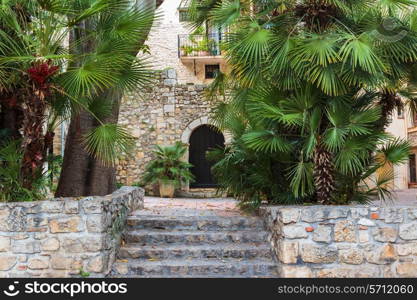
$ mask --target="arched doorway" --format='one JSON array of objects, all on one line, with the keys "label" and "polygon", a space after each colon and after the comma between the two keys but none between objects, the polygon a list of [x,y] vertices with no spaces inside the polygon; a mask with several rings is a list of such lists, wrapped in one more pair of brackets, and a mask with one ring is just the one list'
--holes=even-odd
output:
[{"label": "arched doorway", "polygon": [[224,147],[225,139],[222,133],[214,127],[209,125],[201,125],[192,132],[189,142],[189,161],[193,166],[191,171],[195,177],[195,181],[189,185],[192,188],[204,188],[217,187],[211,173],[211,167],[213,166],[213,162],[208,161],[206,158],[206,153],[211,149],[218,147]]}]

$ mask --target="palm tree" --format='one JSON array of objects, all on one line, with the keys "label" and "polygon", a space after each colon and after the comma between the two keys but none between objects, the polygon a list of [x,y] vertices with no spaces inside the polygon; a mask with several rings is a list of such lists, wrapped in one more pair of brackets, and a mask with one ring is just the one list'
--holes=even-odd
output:
[{"label": "palm tree", "polygon": [[[215,26],[228,27],[230,31],[225,42],[227,60],[231,67],[229,79],[233,88],[239,90],[246,89],[259,96],[265,93],[259,89],[275,91],[266,108],[262,101],[258,101],[252,111],[258,107],[255,117],[267,117],[270,111],[279,114],[271,116],[274,121],[280,115],[287,123],[266,123],[258,126],[265,127],[266,131],[249,133],[241,137],[255,150],[268,149],[274,151],[280,150],[292,144],[284,141],[282,137],[295,132],[302,137],[302,145],[295,141],[298,158],[289,175],[294,195],[314,195],[315,201],[325,203],[334,202],[334,194],[340,191],[338,186],[340,162],[345,169],[364,168],[364,161],[371,163],[374,151],[387,140],[378,138],[360,157],[340,160],[344,141],[349,141],[348,145],[355,148],[359,137],[354,142],[347,138],[350,131],[340,125],[348,126],[342,114],[352,109],[343,108],[344,102],[353,107],[363,93],[367,95],[376,94],[372,99],[381,111],[368,121],[380,130],[371,133],[374,137],[382,135],[390,114],[399,103],[398,90],[407,83],[407,79],[417,60],[417,42],[415,1],[395,0],[391,1],[373,0],[306,0],[302,1],[248,0],[192,0],[190,12],[195,27],[205,22]],[[236,99],[228,100],[236,107],[245,107],[250,100],[239,93],[231,93]],[[296,103],[306,105],[302,111],[302,118],[292,110]],[[402,161],[407,152],[406,143],[394,144],[405,151],[396,160]],[[287,103],[288,108],[280,109],[280,103]],[[351,132],[359,136],[365,132]],[[355,176],[351,173],[342,176]]]},{"label": "palm tree", "polygon": [[[24,150],[22,169],[25,185],[29,190],[34,179],[42,170],[53,133],[59,122],[80,117],[88,118],[91,125],[75,142],[79,145],[104,166],[114,165],[118,153],[125,151],[132,142],[131,136],[123,129],[117,125],[117,120],[111,118],[113,107],[118,106],[108,100],[109,95],[118,95],[149,82],[151,78],[144,60],[136,56],[138,47],[137,42],[145,39],[154,19],[154,9],[138,8],[130,1],[103,0],[71,1],[46,0],[40,1],[28,1],[14,0],[2,5],[0,12],[1,16],[1,27],[8,29],[1,31],[0,48],[0,78],[2,98],[12,93],[17,95],[16,103],[23,112],[24,117],[22,122],[23,134],[22,146]],[[9,78],[18,78],[18,84],[10,82]]]}]

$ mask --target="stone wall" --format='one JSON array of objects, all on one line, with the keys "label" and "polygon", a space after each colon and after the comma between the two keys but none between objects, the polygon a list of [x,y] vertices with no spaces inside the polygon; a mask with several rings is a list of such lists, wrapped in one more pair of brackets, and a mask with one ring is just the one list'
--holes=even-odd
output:
[{"label": "stone wall", "polygon": [[300,207],[262,207],[261,213],[272,233],[271,238],[271,243],[278,257],[280,272],[282,277],[417,277],[417,208],[407,207],[388,207],[384,208],[363,206],[356,207],[344,206],[322,206]]},{"label": "stone wall", "polygon": [[102,277],[108,273],[115,258],[115,254],[120,244],[120,237],[129,211],[138,209],[143,207],[143,189],[128,187],[124,187],[111,195],[103,197],[89,197],[81,199],[62,198],[45,201],[0,203],[0,277],[63,277],[80,276],[80,271],[89,272],[91,277]]},{"label": "stone wall", "polygon": [[157,73],[157,78],[154,83],[144,90],[132,93],[124,97],[120,112],[119,123],[129,131],[136,139],[136,143],[129,156],[123,157],[119,160],[117,179],[121,183],[129,185],[139,181],[147,163],[152,159],[152,151],[155,145],[172,145],[177,141],[181,141],[184,131],[190,131],[187,127],[194,122],[200,124],[204,123],[200,119],[207,119],[210,108],[209,102],[205,98],[203,92],[205,86],[200,84],[177,84],[177,72],[173,69],[169,69]]},{"label": "stone wall", "polygon": [[207,83],[213,80],[205,79],[205,64],[220,64],[220,68],[222,72],[227,72],[227,66],[224,59],[207,58],[202,62],[199,58],[183,61],[178,57],[178,35],[190,34],[194,31],[190,28],[186,22],[180,22],[179,17],[179,12],[178,8],[181,4],[181,0],[167,0],[161,5],[157,11],[160,17],[155,23],[149,34],[146,44],[149,48],[150,52],[150,60],[154,68],[163,69],[169,67],[177,70],[179,83]]}]

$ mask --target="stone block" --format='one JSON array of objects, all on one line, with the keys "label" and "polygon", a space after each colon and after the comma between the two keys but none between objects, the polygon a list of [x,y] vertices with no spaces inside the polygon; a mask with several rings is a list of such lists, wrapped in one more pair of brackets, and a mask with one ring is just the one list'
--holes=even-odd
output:
[{"label": "stone block", "polygon": [[51,256],[51,267],[56,270],[67,270],[71,269],[73,258],[64,256],[60,254],[56,254]]},{"label": "stone block", "polygon": [[331,263],[335,262],[338,258],[338,251],[335,247],[331,246],[324,246],[307,243],[301,244],[301,257],[304,262],[311,263],[322,264],[327,263]]},{"label": "stone block", "polygon": [[63,250],[67,253],[81,253],[85,251],[84,247],[79,238],[76,238],[64,237],[61,239],[61,243]]},{"label": "stone block", "polygon": [[103,199],[98,197],[88,197],[81,200],[80,201],[80,205],[86,214],[101,214],[103,211]]},{"label": "stone block", "polygon": [[305,238],[309,235],[308,234],[305,230],[305,227],[301,225],[286,225],[282,227],[282,232],[284,236],[285,237],[291,239],[301,238]]},{"label": "stone block", "polygon": [[364,230],[360,230],[358,233],[358,237],[359,243],[365,243],[369,242],[369,232]]},{"label": "stone block", "polygon": [[60,241],[56,238],[49,238],[41,242],[41,247],[42,251],[55,251],[59,249],[60,247]]},{"label": "stone block", "polygon": [[16,265],[17,261],[17,257],[14,255],[7,255],[3,256],[0,256],[0,271],[7,271],[11,269],[12,267]]},{"label": "stone block", "polygon": [[408,208],[408,215],[409,219],[417,219],[417,208]]},{"label": "stone block", "polygon": [[298,242],[296,241],[282,241],[282,240],[278,242],[278,258],[280,262],[288,264],[293,264],[297,263],[297,259],[299,251]]},{"label": "stone block", "polygon": [[4,231],[21,232],[22,232],[26,230],[27,226],[27,215],[25,211],[24,207],[18,206],[11,209],[6,221],[6,226],[2,226],[7,228],[8,229]]},{"label": "stone block", "polygon": [[53,201],[43,201],[41,202],[41,206],[42,212],[47,213],[63,213],[64,201],[55,200]]},{"label": "stone block", "polygon": [[283,224],[296,223],[298,222],[300,215],[300,209],[298,208],[281,208],[280,207],[279,212],[280,219]]},{"label": "stone block", "polygon": [[73,200],[66,200],[64,204],[64,213],[69,214],[77,214],[79,211],[79,201]]},{"label": "stone block", "polygon": [[0,236],[0,252],[6,252],[10,250],[11,242],[10,237]]},{"label": "stone block", "polygon": [[49,220],[49,224],[50,232],[53,233],[61,233],[78,232],[82,231],[84,229],[84,225],[82,219],[77,216],[73,216],[75,217],[54,218],[53,218]]},{"label": "stone block", "polygon": [[332,226],[324,225],[319,225],[314,232],[313,236],[313,240],[317,242],[319,242],[330,243],[332,240],[332,235],[331,237],[332,231]]},{"label": "stone block", "polygon": [[402,256],[413,255],[417,255],[417,242],[414,243],[398,244],[397,243],[396,248],[398,255]]},{"label": "stone block", "polygon": [[280,277],[283,278],[312,278],[313,274],[310,268],[306,266],[288,266],[284,265],[280,267]]},{"label": "stone block", "polygon": [[345,218],[347,217],[349,209],[347,208],[343,208],[337,207],[339,208],[329,208],[330,210],[328,215],[328,219],[332,219]]},{"label": "stone block", "polygon": [[322,207],[317,208],[313,207],[308,207],[310,208],[306,208],[302,209],[301,216],[301,220],[305,222],[311,223],[324,221],[326,218],[325,213],[325,209]]},{"label": "stone block", "polygon": [[49,258],[47,257],[41,257],[39,258],[30,258],[28,261],[28,268],[34,270],[47,269],[49,266]]},{"label": "stone block", "polygon": [[375,240],[381,242],[395,242],[397,238],[398,233],[397,229],[390,227],[380,227],[374,229],[373,234]]},{"label": "stone block", "polygon": [[334,240],[337,242],[356,242],[356,234],[355,227],[352,221],[346,220],[342,220],[344,221],[340,221],[336,222],[334,229]]},{"label": "stone block", "polygon": [[28,254],[37,253],[41,251],[40,249],[40,245],[39,241],[26,239],[27,240],[17,240],[13,242],[12,249],[14,253],[19,253]]},{"label": "stone block", "polygon": [[397,274],[401,277],[414,278],[416,278],[417,276],[417,263],[399,263],[396,267]]},{"label": "stone block", "polygon": [[350,208],[351,216],[352,218],[356,219],[364,217],[367,217],[369,212],[369,209],[365,207],[353,207],[355,208]]},{"label": "stone block", "polygon": [[378,277],[380,273],[379,268],[375,266],[365,265],[360,265],[362,266],[352,267],[336,266],[333,268],[325,268],[317,271],[316,277],[321,278],[373,278]]},{"label": "stone block", "polygon": [[93,216],[89,216],[86,223],[87,223],[87,228],[88,232],[97,233],[105,232],[107,229],[111,224],[111,219],[110,219],[105,215],[91,215]]},{"label": "stone block", "polygon": [[381,246],[379,245],[368,245],[368,246],[364,248],[364,252],[366,260],[370,263],[373,264],[378,264],[382,265],[385,264],[389,264],[397,260],[398,259],[398,255],[395,248],[392,244],[388,243]]},{"label": "stone block", "polygon": [[394,223],[402,223],[404,220],[404,208],[394,207],[384,207],[381,211],[382,216],[381,216],[387,224]]},{"label": "stone block", "polygon": [[363,263],[364,257],[362,250],[361,250],[357,248],[349,248],[351,249],[340,250],[339,253],[339,257],[340,261],[344,263],[349,264],[358,265]]},{"label": "stone block", "polygon": [[104,254],[102,254],[92,258],[88,261],[86,270],[89,272],[100,273],[104,271],[107,266],[108,262],[108,256]]},{"label": "stone block", "polygon": [[417,222],[410,222],[412,223],[405,224],[401,224],[399,227],[399,236],[404,240],[417,240]]}]

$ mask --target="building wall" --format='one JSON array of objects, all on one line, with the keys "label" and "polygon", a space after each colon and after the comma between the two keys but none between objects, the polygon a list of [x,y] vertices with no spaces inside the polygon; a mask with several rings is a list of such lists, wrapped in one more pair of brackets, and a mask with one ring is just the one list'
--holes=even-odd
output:
[{"label": "building wall", "polygon": [[[407,140],[408,138],[408,127],[410,127],[410,116],[409,112],[405,112],[399,116],[397,110],[394,110],[392,117],[392,121],[386,130],[389,133],[396,137]],[[403,164],[394,166],[394,189],[407,189],[408,187],[409,177],[408,173],[409,167],[407,162]]]},{"label": "building wall", "polygon": [[131,184],[139,181],[144,171],[146,164],[153,160],[152,151],[156,145],[173,145],[176,141],[181,141],[187,145],[189,137],[194,129],[201,125],[210,123],[209,117],[210,103],[204,98],[204,85],[200,84],[181,84],[177,82],[175,69],[169,69],[158,73],[158,78],[154,85],[143,91],[130,94],[125,97],[122,104],[120,114],[119,123],[127,129],[136,139],[136,144],[130,155],[120,158],[117,170],[117,181],[124,184]]},{"label": "building wall", "polygon": [[151,55],[150,60],[155,69],[163,70],[167,68],[174,68],[177,72],[177,77],[178,83],[208,83],[212,80],[205,80],[205,64],[220,64],[220,68],[223,73],[228,71],[223,59],[219,58],[207,58],[203,61],[201,58],[189,59],[183,61],[179,58],[178,51],[178,35],[183,34],[190,34],[193,30],[187,26],[187,23],[179,22],[179,12],[178,8],[182,0],[167,0],[161,5],[157,11],[161,18],[155,24],[149,35],[146,45],[149,46]]}]

